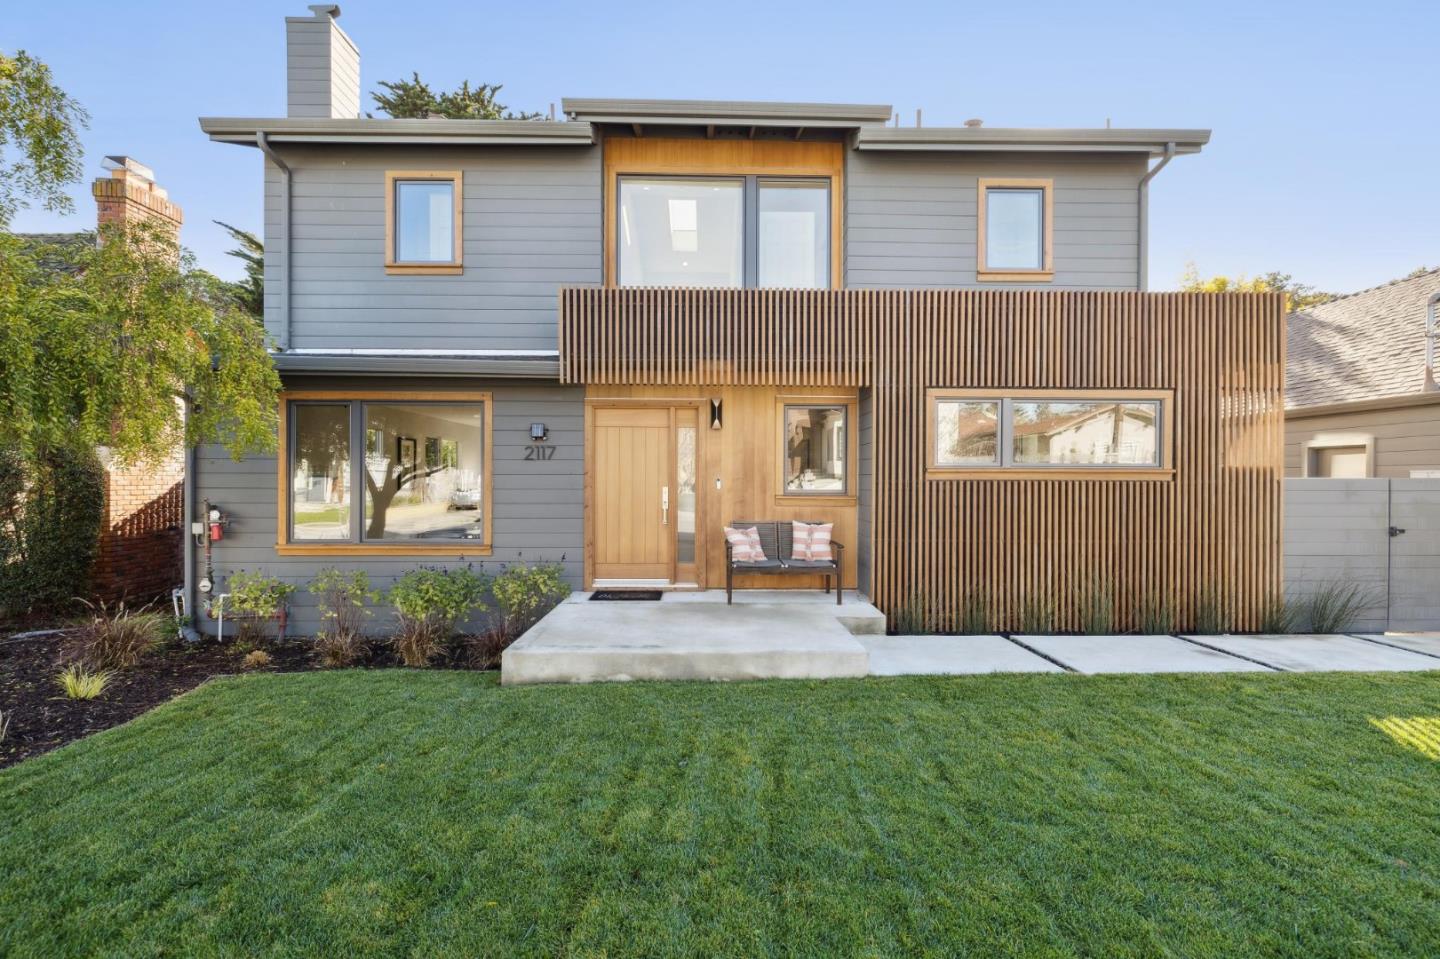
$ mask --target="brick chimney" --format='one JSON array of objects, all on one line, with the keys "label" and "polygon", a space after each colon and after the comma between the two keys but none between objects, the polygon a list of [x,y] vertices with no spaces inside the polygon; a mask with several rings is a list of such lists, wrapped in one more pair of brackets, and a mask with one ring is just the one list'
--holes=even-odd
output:
[{"label": "brick chimney", "polygon": [[110,176],[97,178],[91,186],[97,205],[97,223],[99,227],[114,226],[123,230],[136,223],[151,222],[172,229],[177,239],[183,220],[182,209],[169,200],[166,190],[156,185],[153,170],[127,156],[106,156],[103,166],[110,171]]},{"label": "brick chimney", "polygon": [[333,118],[356,119],[360,113],[360,61],[358,48],[336,22],[341,8],[334,4],[317,4],[309,6],[313,16],[286,18],[287,52],[287,116],[294,118]]}]

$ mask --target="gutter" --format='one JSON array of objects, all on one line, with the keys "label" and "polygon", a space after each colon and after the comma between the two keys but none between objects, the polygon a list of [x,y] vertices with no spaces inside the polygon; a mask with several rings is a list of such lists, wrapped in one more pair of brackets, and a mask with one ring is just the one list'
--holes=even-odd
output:
[{"label": "gutter", "polygon": [[1437,305],[1440,305],[1440,290],[1438,290],[1427,299],[1426,329],[1425,376],[1424,389],[1428,391],[1436,390],[1435,371],[1436,338],[1440,333],[1437,329]]},{"label": "gutter", "polygon": [[1176,156],[1176,142],[1166,142],[1164,155],[1158,164],[1148,170],[1139,182],[1139,247],[1138,286],[1140,292],[1148,291],[1148,199],[1149,183]]},{"label": "gutter", "polygon": [[256,144],[265,156],[282,172],[281,234],[283,245],[280,285],[280,312],[277,348],[282,351],[289,348],[291,325],[290,319],[291,259],[291,245],[292,171],[273,149],[265,132],[257,130],[255,136]]}]

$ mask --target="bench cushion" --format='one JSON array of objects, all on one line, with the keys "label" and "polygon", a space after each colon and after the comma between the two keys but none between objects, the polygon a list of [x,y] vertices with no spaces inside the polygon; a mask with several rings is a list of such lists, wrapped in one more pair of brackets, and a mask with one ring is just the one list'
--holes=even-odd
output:
[{"label": "bench cushion", "polygon": [[737,560],[733,562],[733,566],[738,570],[780,570],[784,568],[780,560],[776,559],[766,559],[758,561],[741,561]]},{"label": "bench cushion", "polygon": [[837,568],[834,560],[813,560],[789,559],[784,562],[785,568],[812,570],[828,570]]}]

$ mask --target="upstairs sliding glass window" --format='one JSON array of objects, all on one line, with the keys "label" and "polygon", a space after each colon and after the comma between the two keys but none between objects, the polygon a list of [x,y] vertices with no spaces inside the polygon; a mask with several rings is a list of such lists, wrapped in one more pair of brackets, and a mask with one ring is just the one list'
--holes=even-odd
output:
[{"label": "upstairs sliding glass window", "polygon": [[831,235],[830,184],[826,179],[787,177],[712,177],[626,176],[619,178],[616,246],[619,286],[822,288],[830,286]]}]

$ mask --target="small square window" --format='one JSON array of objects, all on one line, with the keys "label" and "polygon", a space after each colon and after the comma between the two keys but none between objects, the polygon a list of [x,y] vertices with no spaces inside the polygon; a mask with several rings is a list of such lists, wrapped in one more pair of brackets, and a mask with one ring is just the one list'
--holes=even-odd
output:
[{"label": "small square window", "polygon": [[387,173],[387,268],[392,272],[459,272],[461,264],[461,180],[459,172],[437,172],[422,171],[413,173],[395,172]]},{"label": "small square window", "polygon": [[1050,180],[1003,180],[981,179],[979,183],[979,226],[977,275],[980,280],[1004,281],[1047,280],[1053,275],[1052,256],[1053,219],[1051,198],[1052,188]]}]

